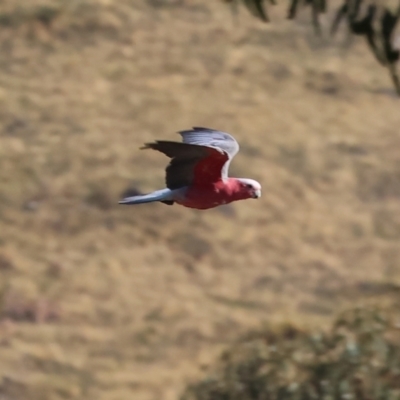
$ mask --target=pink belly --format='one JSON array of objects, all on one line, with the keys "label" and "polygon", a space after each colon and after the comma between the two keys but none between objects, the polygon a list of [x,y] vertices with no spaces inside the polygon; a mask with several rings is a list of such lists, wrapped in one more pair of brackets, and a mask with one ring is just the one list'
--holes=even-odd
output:
[{"label": "pink belly", "polygon": [[192,188],[187,191],[184,199],[175,200],[177,201],[175,202],[186,207],[191,208],[203,210],[213,208],[221,205],[230,203],[233,199],[229,196],[223,191],[216,192],[215,190],[206,188],[196,189],[198,188]]}]

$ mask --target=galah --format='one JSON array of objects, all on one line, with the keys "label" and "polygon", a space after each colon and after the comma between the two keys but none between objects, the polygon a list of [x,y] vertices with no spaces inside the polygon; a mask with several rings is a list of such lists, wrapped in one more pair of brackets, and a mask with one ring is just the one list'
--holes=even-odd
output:
[{"label": "galah", "polygon": [[239,150],[239,146],[236,140],[228,133],[212,129],[200,127],[194,127],[193,129],[177,132],[182,136],[183,142],[166,141],[162,140],[151,143],[147,143],[140,149],[153,149],[161,152],[172,159],[166,169],[166,184],[167,188],[155,191],[149,194],[140,195],[124,198],[118,204],[137,204],[153,202],[161,202],[168,205],[179,204],[186,207],[203,210],[212,208],[232,202],[251,198],[256,199],[261,196],[261,185],[256,180],[241,178],[228,178],[228,171],[230,163]]}]

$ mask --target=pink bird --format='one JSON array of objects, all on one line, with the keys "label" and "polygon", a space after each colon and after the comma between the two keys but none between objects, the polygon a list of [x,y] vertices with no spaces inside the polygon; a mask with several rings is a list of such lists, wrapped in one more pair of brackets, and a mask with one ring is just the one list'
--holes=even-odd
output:
[{"label": "pink bird", "polygon": [[118,204],[137,204],[153,202],[160,202],[170,205],[176,203],[186,207],[204,210],[237,201],[251,198],[255,199],[261,197],[261,185],[256,180],[241,178],[228,178],[228,169],[231,161],[240,149],[236,140],[227,133],[212,129],[199,127],[194,127],[193,129],[179,132],[184,142],[160,141],[145,144],[141,149],[153,149],[161,152],[172,159],[166,169],[166,188],[147,194],[124,198]]}]

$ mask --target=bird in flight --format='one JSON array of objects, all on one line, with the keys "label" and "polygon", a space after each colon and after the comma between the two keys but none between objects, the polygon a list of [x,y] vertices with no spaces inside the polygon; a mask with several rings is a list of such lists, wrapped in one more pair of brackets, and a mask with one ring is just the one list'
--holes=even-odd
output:
[{"label": "bird in flight", "polygon": [[153,149],[161,152],[172,159],[166,169],[166,188],[147,194],[127,197],[120,201],[119,204],[139,204],[153,202],[161,202],[168,205],[178,204],[186,207],[203,210],[212,208],[232,202],[251,198],[255,199],[261,197],[261,184],[254,180],[243,178],[228,178],[228,171],[230,163],[239,150],[239,146],[236,140],[228,133],[212,129],[200,127],[195,128],[178,132],[182,136],[183,142],[159,141],[145,144],[141,149]]}]

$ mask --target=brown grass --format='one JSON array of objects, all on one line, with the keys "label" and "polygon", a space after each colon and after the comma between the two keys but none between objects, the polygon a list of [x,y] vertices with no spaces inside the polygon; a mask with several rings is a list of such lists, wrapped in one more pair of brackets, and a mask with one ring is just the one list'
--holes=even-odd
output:
[{"label": "brown grass", "polygon": [[[349,51],[343,48],[340,37],[334,43],[314,37],[307,12],[297,23],[288,23],[277,8],[271,25],[263,25],[242,11],[236,21],[225,5],[197,0],[180,2],[87,0],[63,2],[44,0],[4,0],[0,2],[0,311],[1,396],[6,399],[127,399],[144,400],[175,399],[185,383],[198,373],[198,367],[212,361],[221,347],[242,332],[263,322],[294,322],[305,326],[323,323],[346,304],[398,297],[400,281],[400,106],[385,70],[376,63],[362,41],[355,40]],[[241,151],[232,167],[232,174],[261,180],[264,194],[258,202],[248,201],[203,212],[156,204],[130,208],[117,206],[118,199],[128,188],[146,191],[162,187],[166,160],[161,155],[137,150],[143,142],[159,138],[176,139],[174,131],[201,124],[233,133],[241,143]]]}]

